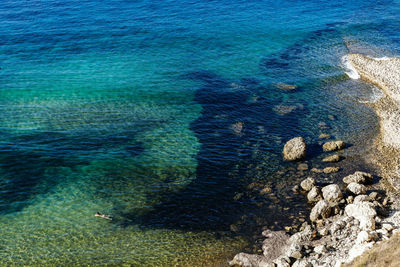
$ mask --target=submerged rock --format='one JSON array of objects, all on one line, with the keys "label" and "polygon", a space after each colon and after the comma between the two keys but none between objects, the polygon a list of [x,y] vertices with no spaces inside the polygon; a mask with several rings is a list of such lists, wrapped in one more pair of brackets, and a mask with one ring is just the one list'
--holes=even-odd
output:
[{"label": "submerged rock", "polygon": [[292,91],[298,88],[296,85],[294,85],[283,83],[280,83],[276,84],[276,87],[282,90],[291,91]]},{"label": "submerged rock", "polygon": [[291,113],[297,109],[298,107],[294,105],[276,105],[273,109],[277,114],[282,116],[287,115]]},{"label": "submerged rock", "polygon": [[329,163],[341,161],[339,160],[341,159],[339,155],[335,154],[335,155],[328,156],[322,159],[323,162],[329,162]]},{"label": "submerged rock", "polygon": [[327,167],[323,169],[323,172],[327,174],[338,172],[340,169],[339,167]]},{"label": "submerged rock", "polygon": [[334,141],[326,142],[323,146],[323,150],[326,152],[340,150],[345,148],[345,142],[341,140],[337,140],[339,141]]},{"label": "submerged rock", "polygon": [[327,139],[331,138],[331,135],[323,133],[321,135],[320,133],[319,139]]},{"label": "submerged rock", "polygon": [[285,145],[283,149],[283,155],[285,160],[292,161],[299,160],[305,158],[306,154],[306,144],[303,138],[301,137],[297,137],[288,141]]},{"label": "submerged rock", "polygon": [[297,169],[301,171],[304,171],[308,170],[309,166],[308,168],[308,164],[304,163],[302,163],[298,165]]},{"label": "submerged rock", "polygon": [[244,123],[242,122],[237,122],[231,125],[231,130],[235,133],[233,134],[240,135],[241,135],[244,127]]}]

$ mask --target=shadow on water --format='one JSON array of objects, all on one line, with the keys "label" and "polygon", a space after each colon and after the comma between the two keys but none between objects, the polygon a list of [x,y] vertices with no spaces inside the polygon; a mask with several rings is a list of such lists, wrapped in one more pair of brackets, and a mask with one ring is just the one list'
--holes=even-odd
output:
[{"label": "shadow on water", "polygon": [[[102,154],[97,152],[103,150],[105,146],[116,145],[126,143],[134,139],[135,133],[125,133],[121,136],[107,135],[92,135],[89,133],[85,134],[71,135],[53,132],[39,132],[10,137],[12,141],[3,143],[0,147],[0,183],[0,214],[4,214],[22,210],[25,206],[30,204],[36,194],[46,194],[58,183],[60,178],[53,175],[50,175],[46,172],[51,168],[65,167],[72,168],[79,165],[89,164],[88,158],[93,158],[93,154]],[[140,154],[143,149],[140,143],[134,143],[130,142],[130,146],[126,146],[125,155],[134,156]],[[91,157],[86,156],[92,153]]]},{"label": "shadow on water", "polygon": [[[196,92],[194,100],[202,106],[201,116],[191,124],[190,128],[195,134],[201,144],[201,148],[196,157],[198,164],[196,171],[196,178],[184,189],[175,193],[166,193],[162,195],[160,203],[143,215],[123,214],[127,221],[140,224],[146,227],[155,227],[190,230],[200,230],[225,231],[230,229],[230,225],[238,221],[243,215],[258,214],[267,220],[287,219],[285,214],[280,213],[272,208],[261,208],[257,205],[258,197],[244,193],[242,198],[238,199],[238,192],[245,192],[247,187],[255,178],[249,170],[252,165],[259,165],[266,160],[265,155],[282,148],[274,141],[274,137],[285,134],[285,125],[291,128],[296,128],[297,122],[296,116],[280,116],[273,111],[273,106],[281,101],[280,95],[277,99],[269,98],[257,97],[257,92],[268,90],[255,79],[243,79],[238,83],[232,83],[212,73],[204,71],[189,73],[185,78],[202,82],[202,87]],[[255,156],[255,150],[260,151],[261,156]],[[267,172],[261,172],[260,176],[267,175]],[[246,230],[251,231],[250,227]]]}]

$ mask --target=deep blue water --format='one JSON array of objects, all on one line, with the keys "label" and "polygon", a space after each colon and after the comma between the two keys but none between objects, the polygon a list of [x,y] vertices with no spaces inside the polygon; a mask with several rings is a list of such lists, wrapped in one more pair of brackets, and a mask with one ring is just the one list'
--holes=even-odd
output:
[{"label": "deep blue water", "polygon": [[[351,144],[339,174],[325,179],[335,179],[355,167],[369,168],[362,163],[363,140],[370,141],[377,129],[377,121],[372,111],[359,102],[372,101],[376,93],[373,87],[347,77],[340,59],[348,52],[362,52],[374,56],[391,56],[400,54],[400,1],[106,1],[2,0],[0,4],[0,212],[0,265],[113,265],[131,264],[135,266],[205,266],[222,265],[237,252],[251,248],[252,236],[263,226],[279,229],[307,215],[307,208],[301,196],[292,195],[290,188],[309,173],[297,171],[297,163],[282,162],[281,149],[288,139],[300,135],[310,144],[307,162],[310,167],[322,167],[319,134],[328,133]],[[93,216],[96,211],[113,215],[113,221],[102,220]],[[291,91],[279,89],[281,83],[294,84],[298,89]],[[271,194],[258,193],[267,185],[272,188]]]}]

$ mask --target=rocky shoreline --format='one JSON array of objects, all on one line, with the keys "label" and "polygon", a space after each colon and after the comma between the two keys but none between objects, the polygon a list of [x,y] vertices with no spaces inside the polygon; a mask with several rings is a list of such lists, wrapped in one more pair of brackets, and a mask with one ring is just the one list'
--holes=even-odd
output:
[{"label": "rocky shoreline", "polygon": [[[262,244],[263,255],[238,253],[230,263],[231,266],[240,266],[244,267],[257,266],[271,267],[302,266],[339,266],[343,263],[347,263],[363,253],[366,249],[371,248],[374,244],[387,239],[396,231],[396,225],[387,218],[390,212],[390,198],[381,190],[373,188],[373,175],[358,171],[343,178],[344,186],[342,190],[339,184],[326,184],[322,181],[318,181],[310,176],[293,188],[294,194],[302,194],[313,207],[309,217],[309,222],[303,223],[300,231],[290,236],[285,231],[277,231],[265,230],[262,234],[265,238]],[[306,145],[303,138],[294,138],[286,143],[283,152],[285,158],[291,160],[304,158],[306,151]],[[324,151],[336,151],[344,149],[345,143],[340,140],[327,142],[322,146]],[[335,154],[324,159],[336,159]]]},{"label": "rocky shoreline", "polygon": [[[340,266],[351,263],[354,259],[378,244],[389,239],[394,234],[400,231],[400,214],[399,210],[400,202],[396,195],[400,189],[400,171],[398,158],[400,154],[400,137],[398,133],[400,129],[400,58],[393,58],[375,59],[359,54],[348,54],[347,60],[359,74],[362,79],[381,88],[386,96],[373,103],[369,103],[376,112],[380,120],[380,133],[374,142],[371,154],[372,162],[380,167],[379,172],[374,176],[368,173],[358,171],[343,178],[343,184],[326,184],[321,180],[310,177],[304,180],[293,189],[294,193],[303,195],[313,207],[309,217],[309,222],[305,222],[301,227],[300,231],[290,236],[284,231],[277,231],[265,230],[262,234],[265,238],[262,244],[262,255],[242,253],[237,254],[229,264],[233,266],[262,266],[266,267],[301,266]],[[305,158],[307,147],[302,137],[297,137],[287,142],[283,150],[283,156],[285,160],[301,160]],[[325,152],[341,150],[345,149],[345,143],[340,140],[323,143],[322,148]],[[335,162],[340,161],[340,154],[334,154],[324,158],[322,162]],[[326,173],[335,172],[337,167],[328,167],[324,169],[310,170],[315,173]],[[378,177],[382,178],[377,183],[374,177]]]}]

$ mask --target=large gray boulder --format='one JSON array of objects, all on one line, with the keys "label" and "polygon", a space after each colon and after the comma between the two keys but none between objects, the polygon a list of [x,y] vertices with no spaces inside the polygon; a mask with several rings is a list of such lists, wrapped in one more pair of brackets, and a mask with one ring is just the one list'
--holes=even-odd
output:
[{"label": "large gray boulder", "polygon": [[365,201],[353,204],[350,204],[345,207],[345,212],[348,216],[352,216],[360,222],[360,228],[367,231],[376,229],[375,228],[375,219],[374,219],[377,214],[373,204],[369,202],[363,202]]},{"label": "large gray boulder", "polygon": [[336,140],[338,141],[334,141],[326,142],[323,146],[323,150],[327,152],[332,151],[340,150],[345,148],[345,142],[341,140]]},{"label": "large gray boulder", "polygon": [[284,145],[283,152],[284,159],[290,161],[300,160],[306,157],[306,144],[303,137],[297,137],[290,140]]},{"label": "large gray boulder", "polygon": [[320,218],[327,218],[330,216],[331,210],[331,209],[328,202],[325,200],[320,200],[313,208],[311,211],[310,216],[310,220],[313,222],[317,221]]},{"label": "large gray boulder", "polygon": [[353,182],[355,183],[364,184],[371,183],[373,180],[373,176],[370,174],[365,172],[357,171],[355,173],[347,176],[343,178],[343,182],[347,184],[349,184]]},{"label": "large gray boulder", "polygon": [[330,184],[332,185],[328,185],[322,188],[322,194],[324,199],[329,202],[333,202],[336,203],[340,201],[343,197],[342,193],[338,185],[336,184]]}]

